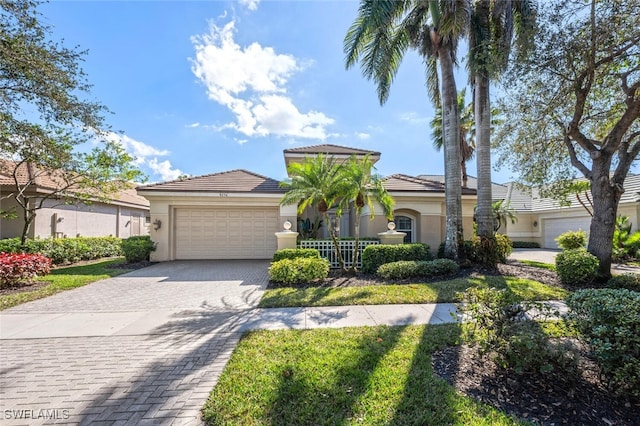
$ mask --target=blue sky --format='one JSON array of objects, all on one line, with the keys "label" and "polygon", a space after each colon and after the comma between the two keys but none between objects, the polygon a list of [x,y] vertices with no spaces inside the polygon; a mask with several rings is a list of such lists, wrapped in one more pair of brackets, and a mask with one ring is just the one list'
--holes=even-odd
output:
[{"label": "blue sky", "polygon": [[[241,168],[277,179],[286,177],[282,151],[287,148],[327,143],[379,151],[383,154],[377,165],[378,174],[443,174],[443,155],[432,148],[429,125],[433,112],[424,84],[424,69],[420,59],[413,52],[405,58],[386,104],[380,107],[373,84],[363,78],[358,68],[345,70],[342,46],[344,35],[357,13],[357,1],[173,1],[55,1],[41,6],[44,21],[52,26],[54,39],[64,39],[65,45],[88,50],[83,67],[93,88],[90,96],[104,104],[113,112],[106,119],[113,129],[122,132],[112,135],[133,155],[151,182],[174,179],[180,174],[199,175]],[[500,183],[512,179],[511,171],[493,172],[493,180]],[[467,78],[462,65],[456,76],[459,89],[465,85]],[[469,174],[475,175],[475,159],[468,164]]]}]

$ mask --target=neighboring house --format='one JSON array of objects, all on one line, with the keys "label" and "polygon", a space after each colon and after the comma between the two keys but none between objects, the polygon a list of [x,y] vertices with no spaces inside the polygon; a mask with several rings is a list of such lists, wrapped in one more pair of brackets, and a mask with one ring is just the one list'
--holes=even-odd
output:
[{"label": "neighboring house", "polygon": [[[540,197],[538,190],[529,190],[523,189],[513,182],[503,185],[492,183],[492,199],[497,200],[504,200],[516,212],[517,220],[515,224],[510,222],[501,228],[500,232],[506,234],[512,241],[528,241],[540,243],[541,248],[558,249],[555,239],[564,232],[582,230],[589,234],[591,221],[591,217],[575,196],[570,198],[571,206],[561,206],[559,202],[550,198]],[[640,204],[639,200],[640,184],[640,175],[629,175],[625,180],[625,191],[621,198],[618,209],[618,215],[629,216],[634,231],[640,229]],[[422,177],[437,181],[443,182],[445,176],[439,175],[419,175]],[[469,176],[468,187],[477,189],[477,179]],[[583,194],[582,201],[587,198]]]},{"label": "neighboring house", "polygon": [[[115,194],[108,202],[96,201],[86,204],[80,201],[72,204],[65,204],[59,199],[46,200],[42,209],[37,210],[35,219],[30,228],[28,238],[114,236],[124,238],[132,236],[148,234],[149,202],[137,194],[134,188]],[[21,237],[24,224],[21,208],[12,195],[17,190],[12,174],[15,163],[3,159],[0,163],[0,209],[7,211],[15,210],[18,215],[16,219],[0,219],[0,238]],[[49,193],[56,188],[56,181],[45,174],[39,173],[34,166],[25,164],[20,166],[17,174],[21,185],[32,182],[27,193],[35,199]]]},{"label": "neighboring house", "polygon": [[[298,217],[296,205],[280,206],[280,201],[285,191],[276,180],[245,170],[234,170],[224,172],[138,187],[138,194],[147,198],[151,205],[152,238],[158,245],[151,259],[157,261],[185,259],[270,259],[277,247],[275,233],[283,230],[284,221],[290,221],[295,229]],[[394,213],[398,231],[406,232],[408,241],[428,243],[434,252],[444,239],[445,216],[444,184],[399,173],[385,178],[385,186],[396,201]],[[335,145],[326,144],[284,150],[285,165],[302,161],[307,157],[322,154],[340,160],[369,155],[374,162],[380,158],[381,153]],[[361,237],[374,237],[387,230],[387,221],[381,209],[375,211],[375,218],[370,221],[370,212],[366,208],[360,218],[353,217],[353,212],[345,212],[339,220],[340,237],[352,236],[355,220],[359,220]],[[476,190],[465,188],[463,192],[463,219],[466,237],[471,236],[473,208],[476,203]],[[301,216],[313,218],[317,213],[310,209]]]}]

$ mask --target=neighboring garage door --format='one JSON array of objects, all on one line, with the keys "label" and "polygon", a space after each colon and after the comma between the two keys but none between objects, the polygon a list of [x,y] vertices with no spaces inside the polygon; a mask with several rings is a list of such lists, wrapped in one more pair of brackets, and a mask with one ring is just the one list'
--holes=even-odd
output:
[{"label": "neighboring garage door", "polygon": [[544,248],[549,248],[553,249],[558,248],[555,238],[564,232],[582,230],[589,234],[591,217],[576,217],[574,218],[563,218],[545,219],[543,220],[544,244]]},{"label": "neighboring garage door", "polygon": [[279,209],[275,208],[179,208],[175,210],[175,247],[176,259],[270,259],[276,249],[276,240],[275,233],[278,229]]}]

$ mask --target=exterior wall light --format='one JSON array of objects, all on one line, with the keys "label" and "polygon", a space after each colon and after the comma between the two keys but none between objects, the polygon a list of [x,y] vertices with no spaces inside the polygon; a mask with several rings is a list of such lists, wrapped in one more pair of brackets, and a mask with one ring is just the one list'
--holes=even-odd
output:
[{"label": "exterior wall light", "polygon": [[292,227],[292,223],[288,220],[286,220],[283,224],[283,226],[284,230],[288,232],[290,231]]},{"label": "exterior wall light", "polygon": [[156,218],[153,223],[153,228],[156,232],[157,231],[161,228],[162,223],[161,220]]}]

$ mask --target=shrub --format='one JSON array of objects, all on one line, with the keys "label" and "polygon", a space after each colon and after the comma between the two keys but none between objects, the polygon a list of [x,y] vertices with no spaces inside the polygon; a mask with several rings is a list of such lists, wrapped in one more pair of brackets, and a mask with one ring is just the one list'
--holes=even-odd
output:
[{"label": "shrub", "polygon": [[10,238],[8,239],[4,239],[0,240],[0,253],[19,253],[23,252],[20,238]]},{"label": "shrub", "polygon": [[607,283],[607,287],[614,288],[624,288],[636,291],[640,291],[640,274],[634,273],[627,273],[619,275],[613,276]]},{"label": "shrub", "polygon": [[309,248],[294,248],[290,249],[284,249],[278,250],[274,253],[272,261],[276,262],[283,259],[308,258],[320,258],[320,254],[317,249]]},{"label": "shrub", "polygon": [[437,259],[432,261],[401,261],[393,262],[381,265],[377,271],[377,275],[384,279],[403,279],[415,277],[428,277],[444,275],[448,275],[457,272],[458,268],[458,264],[452,260],[446,259]]},{"label": "shrub", "polygon": [[13,246],[13,252],[40,253],[47,257],[51,258],[54,264],[72,263],[81,260],[89,260],[103,257],[122,256],[121,242],[121,238],[111,237],[78,237],[79,238],[35,239],[30,239],[26,241],[24,247],[20,246],[19,239],[10,239],[16,241],[18,244],[8,243]]},{"label": "shrub", "polygon": [[560,279],[563,284],[574,284],[581,285],[588,284],[593,281],[596,277],[599,265],[598,259],[582,247],[577,249],[565,250],[557,255],[555,260],[556,270]]},{"label": "shrub", "polygon": [[465,241],[464,250],[464,256],[470,261],[487,267],[494,268],[499,263],[505,263],[507,258],[512,252],[511,240],[506,236],[502,234],[496,234],[491,238],[482,238],[475,235],[470,241]]},{"label": "shrub", "polygon": [[151,240],[150,236],[135,236],[122,240],[121,244],[122,250],[127,262],[131,263],[149,260],[150,256],[150,253],[156,249],[156,244]]},{"label": "shrub", "polygon": [[423,261],[432,260],[429,245],[421,243],[413,243],[411,244],[387,245],[380,244],[376,245],[370,245],[365,248],[362,255],[362,272],[371,274],[375,273],[380,266],[387,263],[402,261]]},{"label": "shrub", "polygon": [[51,263],[50,259],[38,254],[14,254],[0,253],[0,285],[7,286],[16,284],[25,281],[29,281],[39,275],[47,275],[50,271]]},{"label": "shrub", "polygon": [[490,354],[490,359],[503,368],[512,368],[518,373],[538,371],[544,373],[558,369],[565,370],[576,367],[576,358],[568,345],[550,341],[537,322],[525,319],[528,311],[536,310],[543,319],[555,313],[547,306],[538,302],[523,301],[507,289],[497,290],[493,288],[484,289],[473,288],[465,291],[461,303],[457,305],[458,312],[467,320],[464,336],[467,341],[477,344],[481,354]]},{"label": "shrub", "polygon": [[566,317],[570,324],[574,325],[581,335],[611,388],[620,394],[628,392],[635,396],[640,398],[640,328],[640,293],[624,289],[586,289],[576,291],[567,298],[566,303],[570,309]]},{"label": "shrub", "polygon": [[564,233],[560,235],[555,239],[559,247],[565,250],[571,250],[585,247],[587,241],[585,232],[581,230],[577,231],[569,231]]},{"label": "shrub", "polygon": [[307,283],[314,280],[327,278],[329,270],[329,263],[326,259],[318,258],[308,258],[301,257],[292,259],[283,259],[272,263],[269,269],[269,276],[271,281],[288,285],[297,285]]},{"label": "shrub", "polygon": [[512,248],[539,248],[541,247],[539,243],[535,242],[527,241],[512,241]]}]

